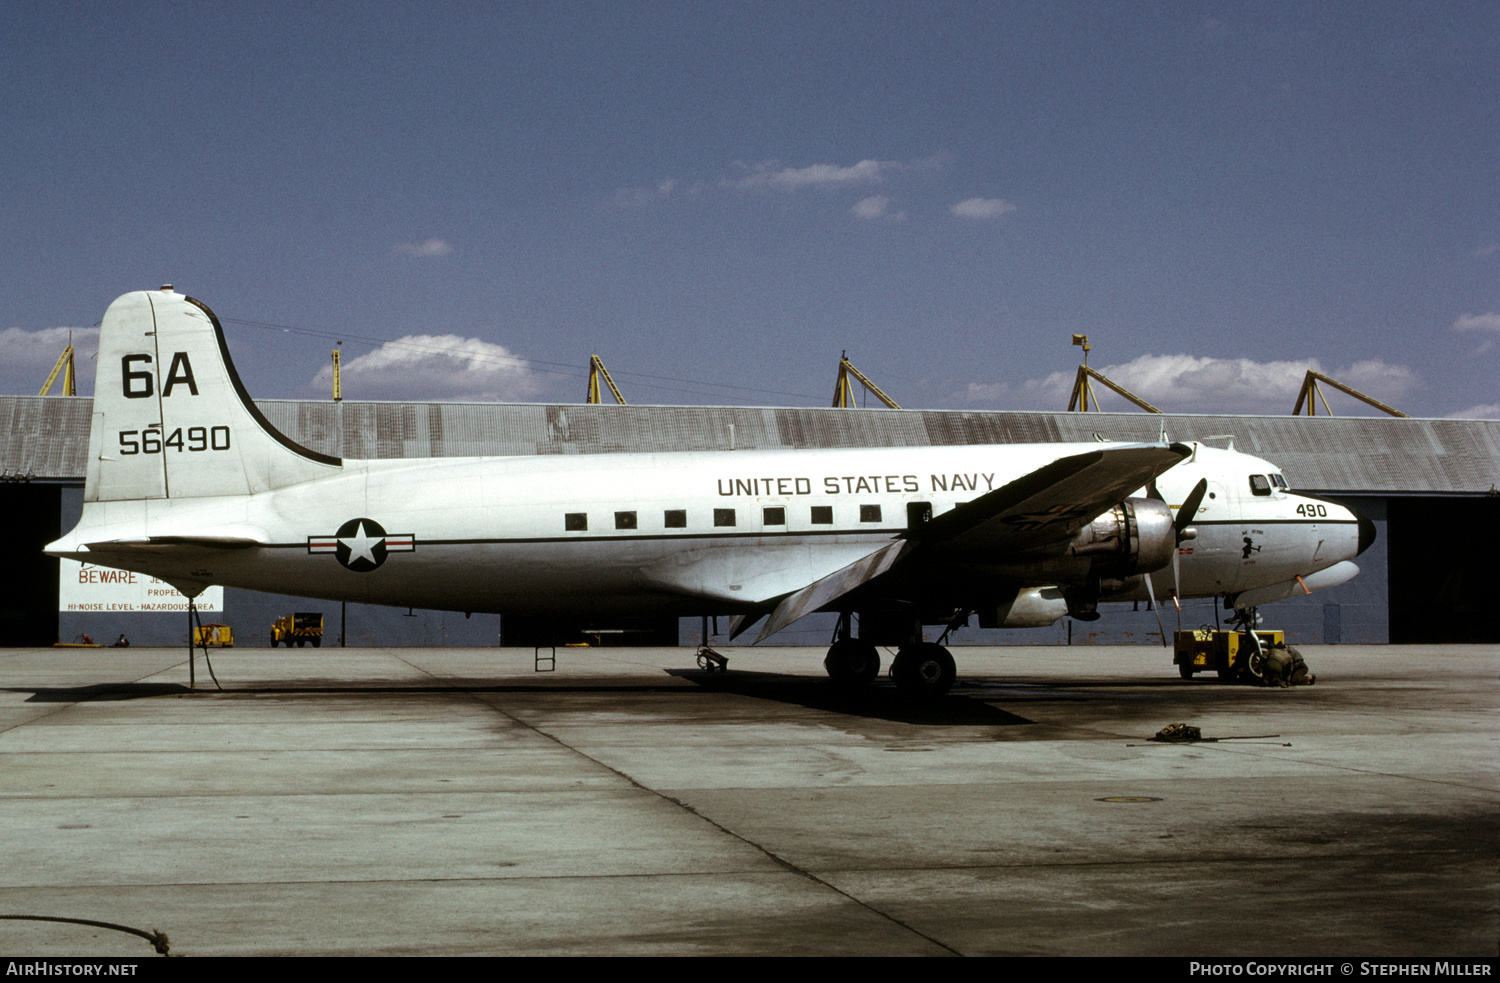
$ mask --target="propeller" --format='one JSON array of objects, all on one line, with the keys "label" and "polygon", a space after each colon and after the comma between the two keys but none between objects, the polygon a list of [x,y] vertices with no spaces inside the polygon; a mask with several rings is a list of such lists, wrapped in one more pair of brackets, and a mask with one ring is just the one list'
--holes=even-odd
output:
[{"label": "propeller", "polygon": [[1196,537],[1196,532],[1188,528],[1199,510],[1208,487],[1207,479],[1200,479],[1179,508],[1173,524],[1176,548],[1173,549],[1172,560],[1174,583],[1174,603],[1178,611],[1180,628],[1181,612],[1180,547],[1183,542]]},{"label": "propeller", "polygon": [[[1188,528],[1199,510],[1208,487],[1207,479],[1200,479],[1180,507],[1173,521],[1174,537],[1174,547],[1172,555],[1173,581],[1173,603],[1177,610],[1180,630],[1182,607],[1180,601],[1181,591],[1179,546],[1185,541],[1195,538],[1196,532]],[[1148,572],[1144,577],[1150,604],[1156,615],[1158,626],[1164,645],[1167,644],[1151,577]],[[1147,497],[1159,501],[1166,501],[1154,478],[1146,487]]]}]

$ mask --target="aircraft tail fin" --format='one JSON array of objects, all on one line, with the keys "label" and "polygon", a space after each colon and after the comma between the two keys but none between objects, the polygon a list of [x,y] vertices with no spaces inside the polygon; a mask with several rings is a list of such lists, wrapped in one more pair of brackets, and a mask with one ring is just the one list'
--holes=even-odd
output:
[{"label": "aircraft tail fin", "polygon": [[205,305],[165,287],[158,291],[133,292],[117,299],[106,312],[101,327],[85,494],[85,502],[243,495],[289,485],[338,472],[342,460],[304,448],[272,426],[252,402],[234,368],[218,319]]}]

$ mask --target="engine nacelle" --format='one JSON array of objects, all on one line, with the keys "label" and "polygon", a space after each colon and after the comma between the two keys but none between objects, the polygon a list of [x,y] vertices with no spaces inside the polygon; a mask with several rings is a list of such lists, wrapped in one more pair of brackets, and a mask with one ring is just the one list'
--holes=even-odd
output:
[{"label": "engine nacelle", "polygon": [[1131,498],[1104,513],[1080,531],[1068,548],[1070,556],[1089,559],[1089,577],[1104,580],[1121,580],[1134,575],[1151,573],[1168,565],[1177,546],[1172,514],[1166,503],[1155,499]]},{"label": "engine nacelle", "polygon": [[981,628],[1018,628],[1045,627],[1054,623],[1069,611],[1062,589],[1055,587],[1039,587],[1019,589],[1015,596],[979,610],[979,620]]}]

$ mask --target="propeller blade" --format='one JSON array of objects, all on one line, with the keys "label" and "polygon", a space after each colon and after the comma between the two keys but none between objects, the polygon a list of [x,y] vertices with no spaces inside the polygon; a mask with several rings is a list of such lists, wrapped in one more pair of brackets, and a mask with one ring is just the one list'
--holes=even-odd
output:
[{"label": "propeller blade", "polygon": [[1180,556],[1180,540],[1174,547],[1172,555],[1172,564],[1174,600],[1177,604],[1179,615],[1179,629],[1181,626],[1181,605],[1177,599],[1181,597]]},{"label": "propeller blade", "polygon": [[1174,530],[1180,543],[1183,532],[1197,514],[1207,490],[1208,484],[1206,479],[1200,479],[1181,506],[1174,521]]},{"label": "propeller blade", "polygon": [[1174,592],[1173,599],[1178,611],[1179,630],[1181,626],[1181,605],[1179,600],[1182,595],[1182,589],[1180,573],[1180,549],[1187,528],[1199,510],[1208,486],[1206,479],[1200,479],[1183,502],[1173,523],[1176,543],[1172,555],[1173,584]]},{"label": "propeller blade", "polygon": [[1152,609],[1155,613],[1159,631],[1164,647],[1168,644],[1166,639],[1163,625],[1160,613],[1160,606],[1156,601],[1156,597],[1150,574],[1148,573],[1144,575],[1144,580],[1150,600]]}]

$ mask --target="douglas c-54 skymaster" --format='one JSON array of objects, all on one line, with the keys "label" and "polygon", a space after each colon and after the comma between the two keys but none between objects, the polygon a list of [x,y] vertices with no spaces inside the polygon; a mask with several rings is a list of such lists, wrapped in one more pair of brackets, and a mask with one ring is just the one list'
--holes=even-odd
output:
[{"label": "douglas c-54 skymaster", "polygon": [[[103,317],[82,518],[47,553],[155,575],[192,598],[212,584],[335,600],[544,617],[734,614],[740,631],[768,615],[760,639],[816,610],[845,614],[825,665],[836,680],[869,681],[879,672],[877,645],[898,646],[891,676],[913,693],[942,693],[952,685],[956,667],[946,647],[923,641],[922,625],[961,624],[974,612],[984,626],[1041,626],[1068,614],[1091,621],[1099,602],[1150,598],[1152,574],[1171,569],[1167,593],[1179,597],[1223,596],[1240,609],[1342,582],[1358,572],[1351,560],[1373,541],[1374,525],[1344,506],[1290,493],[1277,468],[1255,457],[1194,444],[1035,444],[853,450],[751,451],[346,461],[304,448],[270,426],[249,397],[232,365],[221,327],[207,306],[165,288],[121,296]],[[859,614],[859,637],[850,632],[851,611]]]}]

